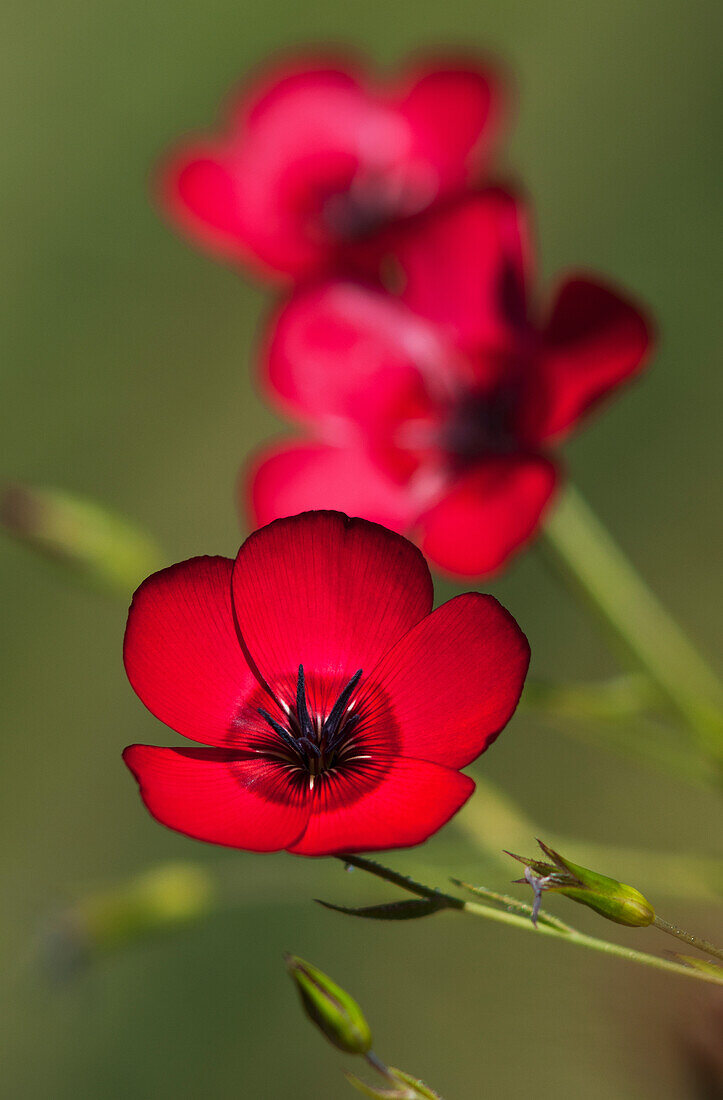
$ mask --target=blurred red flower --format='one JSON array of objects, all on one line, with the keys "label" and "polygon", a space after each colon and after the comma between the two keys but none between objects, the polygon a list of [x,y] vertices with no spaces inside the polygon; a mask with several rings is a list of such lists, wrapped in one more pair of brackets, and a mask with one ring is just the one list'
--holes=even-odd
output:
[{"label": "blurred red flower", "polygon": [[211,748],[164,748],[133,744],[123,757],[137,779],[147,808],[161,823],[198,839],[256,851],[286,850],[310,856],[413,845],[425,840],[459,810],[475,787],[460,771],[488,747],[514,713],[528,665],[530,647],[514,620],[490,595],[464,594],[432,611],[433,587],[424,557],[410,542],[380,526],[332,512],[317,512],[280,520],[250,535],[235,559],[199,557],[154,574],[136,592],[129,615],[123,655],[131,686],[154,715],[180,733]]},{"label": "blurred red flower", "polygon": [[453,575],[480,575],[494,572],[535,533],[560,473],[550,448],[613,390],[642,367],[651,344],[651,330],[640,308],[616,291],[585,274],[563,279],[549,308],[538,311],[530,301],[531,258],[523,204],[504,191],[488,189],[429,214],[396,238],[395,253],[405,285],[398,297],[358,282],[330,281],[297,292],[276,318],[265,360],[265,384],[282,408],[302,421],[312,439],[273,447],[257,460],[250,475],[250,509],[257,523],[313,507],[337,508],[416,535],[428,559]]},{"label": "blurred red flower", "polygon": [[419,64],[397,80],[375,87],[351,64],[336,58],[279,68],[232,104],[224,134],[187,140],[161,167],[160,202],[175,224],[201,246],[228,260],[250,263],[268,272],[296,278],[333,267],[374,269],[385,224],[416,213],[467,184],[500,128],[501,91],[487,68],[463,62]]}]

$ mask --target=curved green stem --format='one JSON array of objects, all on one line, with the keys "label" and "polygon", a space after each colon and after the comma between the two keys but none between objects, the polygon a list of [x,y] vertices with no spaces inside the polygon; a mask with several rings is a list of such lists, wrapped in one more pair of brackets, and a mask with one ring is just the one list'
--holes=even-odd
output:
[{"label": "curved green stem", "polygon": [[542,542],[553,554],[566,580],[572,583],[625,648],[638,666],[648,673],[660,692],[688,727],[699,748],[723,765],[723,690],[718,679],[686,636],[645,583],[576,490],[570,485],[546,523]]},{"label": "curved green stem", "polygon": [[531,908],[521,903],[512,902],[515,911],[477,902],[470,902],[419,883],[374,861],[355,855],[338,856],[343,862],[381,878],[419,897],[433,898],[441,902],[440,908],[444,907],[539,935],[563,940],[608,955],[628,960],[651,968],[713,984],[723,987],[723,970],[714,969],[712,963],[709,969],[696,969],[674,960],[651,955],[585,934],[542,913],[548,920],[542,920],[534,927],[526,911],[532,912]]}]

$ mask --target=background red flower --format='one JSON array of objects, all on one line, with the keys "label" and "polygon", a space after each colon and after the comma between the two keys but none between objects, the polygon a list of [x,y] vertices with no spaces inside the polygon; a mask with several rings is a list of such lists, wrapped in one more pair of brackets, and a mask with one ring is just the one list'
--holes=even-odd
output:
[{"label": "background red flower", "polygon": [[481,166],[499,129],[502,97],[497,78],[476,63],[435,60],[413,66],[402,77],[378,86],[346,59],[299,60],[274,71],[232,105],[223,135],[188,140],[162,165],[160,185],[161,202],[171,219],[201,246],[222,257],[295,278],[332,267],[375,269],[384,228],[398,219],[413,215],[464,186]]},{"label": "background red flower", "polygon": [[377,525],[329,512],[317,512],[278,521],[249,536],[234,563],[225,558],[196,558],[151,576],[137,591],[130,611],[123,655],[132,688],[155,715],[178,732],[210,748],[164,748],[133,744],[124,754],[150,812],[165,825],[202,840],[258,851],[285,849],[305,856],[414,845],[440,828],[467,800],[475,784],[459,772],[490,745],[515,710],[529,662],[529,644],[511,616],[490,596],[467,593],[432,611],[432,582],[422,554],[405,539]]},{"label": "background red flower", "polygon": [[250,509],[256,522],[312,507],[335,507],[382,522],[396,530],[416,533],[427,556],[442,569],[461,575],[485,575],[498,569],[536,532],[559,476],[559,462],[552,458],[554,445],[610,393],[642,368],[651,344],[650,327],[640,306],[594,277],[573,273],[560,282],[549,307],[532,299],[531,252],[523,204],[508,193],[492,188],[433,212],[396,236],[393,253],[404,280],[398,297],[359,282],[332,281],[298,292],[275,320],[264,362],[264,383],[284,410],[302,421],[311,439],[273,448],[257,460],[250,476]]}]

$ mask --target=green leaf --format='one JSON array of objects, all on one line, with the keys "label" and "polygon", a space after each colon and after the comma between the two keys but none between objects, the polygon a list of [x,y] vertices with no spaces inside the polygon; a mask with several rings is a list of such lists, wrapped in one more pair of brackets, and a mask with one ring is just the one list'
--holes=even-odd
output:
[{"label": "green leaf", "polygon": [[317,903],[330,910],[349,915],[371,919],[384,920],[409,920],[428,916],[449,907],[444,899],[425,898],[420,898],[364,907],[348,907],[332,904],[316,898]]},{"label": "green leaf", "polygon": [[402,1083],[409,1086],[413,1091],[415,1097],[419,1097],[422,1100],[443,1100],[440,1096],[425,1084],[400,1070],[394,1068],[390,1068],[391,1075]]},{"label": "green leaf", "polygon": [[674,957],[679,960],[682,964],[692,969],[711,974],[723,977],[723,968],[716,962],[694,956],[689,956],[681,954],[675,953]]},{"label": "green leaf", "polygon": [[389,1068],[390,1079],[399,1083],[400,1087],[386,1088],[372,1086],[350,1073],[346,1073],[346,1078],[352,1086],[364,1095],[382,1100],[443,1100],[440,1096],[420,1081],[397,1069]]},{"label": "green leaf", "polygon": [[371,1086],[348,1071],[345,1075],[349,1083],[359,1092],[366,1096],[374,1098],[377,1100],[398,1100],[401,1095],[398,1089],[389,1089]]}]

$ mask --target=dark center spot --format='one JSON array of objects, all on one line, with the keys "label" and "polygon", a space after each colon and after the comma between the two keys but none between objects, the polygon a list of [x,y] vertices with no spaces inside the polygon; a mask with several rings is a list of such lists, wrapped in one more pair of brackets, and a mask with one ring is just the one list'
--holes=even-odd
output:
[{"label": "dark center spot", "polygon": [[398,203],[394,201],[381,184],[370,181],[362,185],[355,180],[349,188],[332,194],[324,201],[322,209],[322,220],[325,226],[332,234],[346,241],[360,241],[372,236],[380,229],[397,213]]},{"label": "dark center spot", "polygon": [[295,709],[288,708],[284,721],[279,721],[263,708],[258,708],[258,712],[278,739],[268,755],[284,760],[309,776],[309,785],[313,787],[316,777],[345,765],[367,759],[353,734],[361,716],[349,708],[353,693],[362,675],[361,668],[354,674],[341,692],[327,715],[312,714],[308,706],[303,665],[299,665]]},{"label": "dark center spot", "polygon": [[455,466],[464,466],[489,455],[502,455],[514,452],[519,446],[515,422],[519,401],[519,386],[514,382],[504,381],[485,391],[469,391],[460,396],[451,406],[449,415],[442,429],[441,445]]}]

